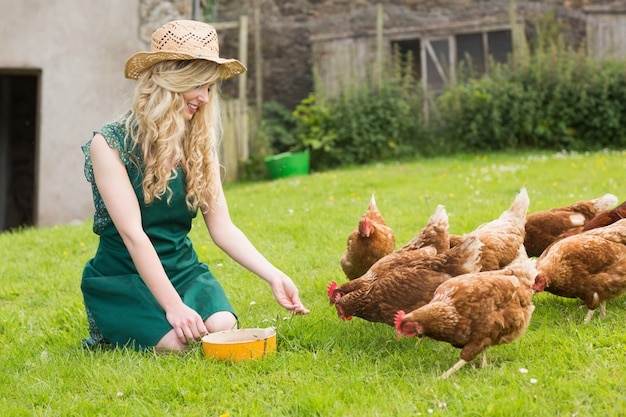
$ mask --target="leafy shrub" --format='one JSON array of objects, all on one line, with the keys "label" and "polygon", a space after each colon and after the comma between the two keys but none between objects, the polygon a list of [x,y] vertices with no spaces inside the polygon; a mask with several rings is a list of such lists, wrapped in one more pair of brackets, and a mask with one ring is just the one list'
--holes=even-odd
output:
[{"label": "leafy shrub", "polygon": [[345,163],[352,164],[368,162],[378,160],[387,160],[409,154],[415,156],[419,137],[419,127],[422,123],[422,115],[421,96],[403,89],[402,85],[391,82],[383,84],[380,88],[376,89],[367,86],[363,86],[351,94],[340,96],[335,104],[333,113],[336,118],[337,145],[333,150],[333,155]]},{"label": "leafy shrub", "polygon": [[331,109],[322,103],[318,103],[314,94],[311,94],[298,104],[293,114],[296,121],[297,130],[296,135],[299,143],[298,150],[308,149],[315,153],[329,153],[335,145],[336,133],[334,130],[334,117],[331,112]]},{"label": "leafy shrub", "polygon": [[614,148],[623,146],[626,141],[626,69],[623,62],[606,61],[596,61],[579,52],[572,50],[560,42],[548,43],[544,42],[538,43],[526,65],[515,66],[492,63],[492,73],[476,80],[467,80],[456,85],[450,85],[437,102],[439,118],[432,127],[453,149],[465,152],[522,149],[547,149],[592,150],[606,147]]},{"label": "leafy shrub", "polygon": [[477,78],[470,63],[458,69],[459,81],[446,87],[442,94],[431,100],[429,123],[424,120],[424,97],[421,85],[414,79],[412,57],[394,53],[384,81],[379,85],[364,83],[346,90],[338,96],[324,99],[313,94],[302,100],[293,113],[277,103],[266,103],[259,136],[265,139],[272,153],[309,149],[311,153],[311,166],[314,170],[415,156],[426,156],[484,151],[539,149],[582,151],[626,147],[626,67],[622,61],[597,61],[567,46],[561,37],[552,15],[547,17],[536,26],[540,35],[524,62],[518,59],[513,63],[489,62],[490,73]]},{"label": "leafy shrub", "polygon": [[401,157],[411,157],[430,148],[425,144],[429,141],[423,124],[421,95],[399,83],[391,81],[375,88],[365,84],[323,102],[311,95],[297,106],[294,114],[298,122],[298,139],[303,146],[311,150],[311,160],[312,168],[319,169],[344,165],[358,164]]},{"label": "leafy shrub", "polygon": [[260,140],[270,146],[268,152],[275,153],[280,153],[294,150],[298,145],[295,133],[297,121],[292,112],[285,106],[281,103],[272,101],[263,104],[262,113],[262,119],[260,123],[258,135]]}]

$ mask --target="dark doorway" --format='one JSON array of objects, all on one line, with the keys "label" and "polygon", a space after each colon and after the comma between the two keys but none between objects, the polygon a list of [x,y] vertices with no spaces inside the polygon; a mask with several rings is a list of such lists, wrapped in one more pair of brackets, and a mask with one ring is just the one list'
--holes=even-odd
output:
[{"label": "dark doorway", "polygon": [[31,226],[35,224],[36,166],[36,156],[38,129],[38,104],[40,75],[40,71],[30,71],[12,72],[0,69],[0,231],[23,227]]}]

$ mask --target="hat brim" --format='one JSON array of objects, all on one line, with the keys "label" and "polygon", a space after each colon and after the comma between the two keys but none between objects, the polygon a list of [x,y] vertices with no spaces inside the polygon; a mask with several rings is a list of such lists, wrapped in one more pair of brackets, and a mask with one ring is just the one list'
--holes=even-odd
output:
[{"label": "hat brim", "polygon": [[213,62],[220,65],[221,71],[221,79],[224,80],[246,71],[246,67],[239,61],[235,59],[230,59],[218,57],[202,56],[196,56],[182,53],[160,52],[139,52],[134,54],[126,61],[125,68],[125,77],[131,79],[138,79],[143,72],[155,64],[159,62],[170,60],[194,60],[201,59]]}]

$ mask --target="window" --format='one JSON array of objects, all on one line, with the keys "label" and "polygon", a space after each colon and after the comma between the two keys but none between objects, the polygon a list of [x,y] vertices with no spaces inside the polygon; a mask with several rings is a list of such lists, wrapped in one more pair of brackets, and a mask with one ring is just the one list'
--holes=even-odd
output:
[{"label": "window", "polygon": [[442,90],[446,83],[454,80],[457,67],[462,61],[471,65],[472,73],[476,75],[486,74],[489,70],[489,59],[503,63],[507,61],[509,54],[513,51],[511,29],[494,28],[478,32],[465,32],[451,33],[448,37],[438,36],[420,36],[414,39],[405,39],[391,42],[392,48],[397,49],[401,54],[405,55],[410,51],[415,59],[414,72],[416,79],[422,79],[428,90],[436,94]]}]

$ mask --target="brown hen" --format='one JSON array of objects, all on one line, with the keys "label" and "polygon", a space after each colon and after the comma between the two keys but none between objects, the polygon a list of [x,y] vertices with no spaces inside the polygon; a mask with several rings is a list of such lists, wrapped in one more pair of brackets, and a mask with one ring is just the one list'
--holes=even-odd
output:
[{"label": "brown hen", "polygon": [[409,251],[426,247],[431,246],[435,249],[437,253],[442,253],[450,248],[450,238],[448,232],[449,225],[447,213],[443,205],[438,205],[435,211],[424,228],[419,232],[417,236],[403,246],[398,251],[400,252],[405,251]]},{"label": "brown hen", "polygon": [[534,287],[535,291],[540,292],[544,290],[558,296],[569,298],[579,298],[588,309],[584,322],[589,323],[596,309],[600,306],[600,317],[605,317],[606,307],[606,302],[617,298],[626,292],[626,219],[622,219],[610,225],[580,233],[558,241],[548,248],[537,260],[537,275]]},{"label": "brown hen", "polygon": [[581,231],[585,231],[597,228],[606,226],[614,223],[621,219],[626,218],[626,200],[618,206],[612,209],[603,211],[597,214],[590,220],[586,224]]},{"label": "brown hen", "polygon": [[433,245],[407,250],[400,250],[386,256],[378,261],[361,277],[338,286],[335,280],[328,285],[328,294],[331,304],[335,305],[339,317],[343,320],[348,320],[355,316],[365,320],[393,325],[396,312],[401,309],[411,310],[427,303],[441,283],[456,275],[478,271],[482,244],[477,237],[466,238],[463,243],[440,254]]},{"label": "brown hen", "polygon": [[395,236],[393,230],[387,226],[378,208],[373,193],[368,208],[361,218],[356,230],[352,231],[348,237],[346,250],[340,260],[341,266],[348,279],[354,279],[363,275],[377,260],[394,251],[395,247]]},{"label": "brown hen", "polygon": [[526,235],[524,243],[529,257],[539,257],[549,245],[565,237],[580,233],[585,225],[599,212],[606,210],[618,203],[617,197],[612,194],[605,194],[604,196],[591,200],[583,200],[566,207],[554,208],[549,210],[532,213],[527,216],[526,223]]},{"label": "brown hen", "polygon": [[[490,222],[482,224],[470,234],[477,235],[483,244],[481,260],[481,271],[497,270],[501,269],[516,259],[518,255],[519,247],[524,243],[526,215],[530,202],[526,188],[522,187],[508,210],[504,211],[498,218]],[[450,246],[457,246],[466,236],[462,236],[450,235]]]},{"label": "brown hen", "polygon": [[427,304],[406,314],[401,310],[397,313],[394,324],[398,335],[417,336],[424,336],[437,340],[447,342],[461,350],[459,361],[442,375],[442,379],[449,377],[466,363],[472,361],[478,354],[482,354],[482,364],[486,362],[485,349],[490,346],[509,343],[524,334],[530,322],[534,306],[532,301],[533,293],[532,287],[536,272],[533,260],[528,259],[522,246],[519,258],[502,270],[481,272],[463,275],[448,280],[440,285],[435,292],[432,300]]}]

